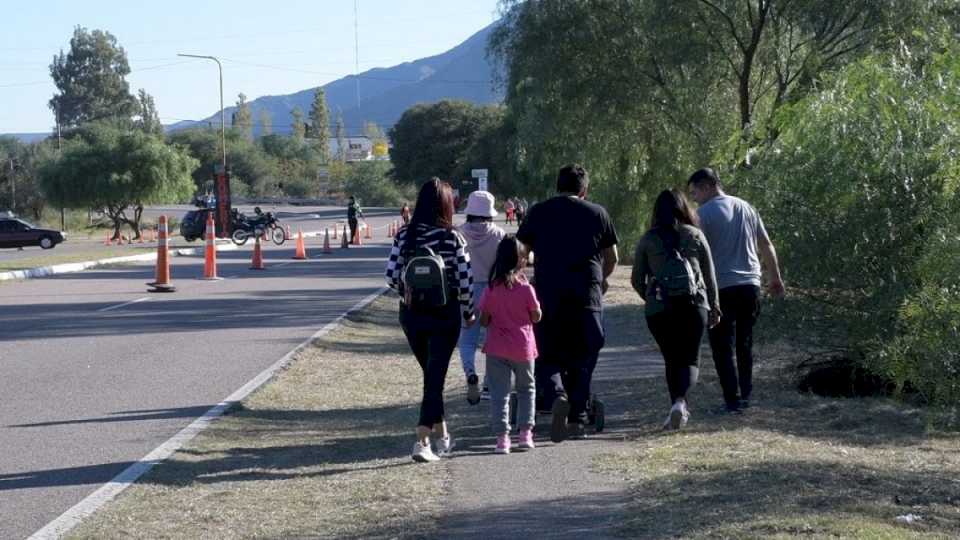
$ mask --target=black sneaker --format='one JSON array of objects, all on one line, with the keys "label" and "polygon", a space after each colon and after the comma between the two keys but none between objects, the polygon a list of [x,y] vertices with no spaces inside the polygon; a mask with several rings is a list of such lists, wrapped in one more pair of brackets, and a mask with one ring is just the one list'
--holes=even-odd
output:
[{"label": "black sneaker", "polygon": [[742,409],[749,409],[751,406],[751,400],[749,399],[740,399],[737,403],[737,408]]},{"label": "black sneaker", "polygon": [[478,377],[475,373],[471,373],[467,378],[467,400],[470,405],[475,405],[480,402],[481,396]]},{"label": "black sneaker", "polygon": [[568,434],[567,423],[567,419],[570,409],[570,404],[565,394],[558,394],[554,400],[551,410],[552,417],[550,433],[551,442],[559,443],[566,439]]}]

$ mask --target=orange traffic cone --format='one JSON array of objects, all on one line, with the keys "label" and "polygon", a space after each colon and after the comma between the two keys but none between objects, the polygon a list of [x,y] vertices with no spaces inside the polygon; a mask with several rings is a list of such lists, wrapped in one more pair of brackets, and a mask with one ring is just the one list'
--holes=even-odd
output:
[{"label": "orange traffic cone", "polygon": [[288,223],[285,227],[284,232],[285,236],[285,240],[291,240],[292,236],[290,226]]},{"label": "orange traffic cone", "polygon": [[264,270],[265,267],[262,254],[261,241],[259,236],[255,236],[255,242],[251,268],[249,269],[256,270]]},{"label": "orange traffic cone", "polygon": [[201,279],[206,280],[217,280],[222,279],[217,276],[216,263],[215,230],[215,225],[213,213],[208,213],[208,218],[206,224],[205,239],[206,243],[205,250],[205,256],[204,273]]},{"label": "orange traffic cone", "polygon": [[155,281],[147,284],[150,288],[147,292],[173,292],[177,289],[171,285],[169,262],[169,256],[168,249],[169,245],[166,216],[162,215],[159,218],[159,234]]},{"label": "orange traffic cone", "polygon": [[330,238],[329,229],[325,229],[324,241],[323,246],[323,253],[328,254],[332,253],[330,242]]},{"label": "orange traffic cone", "polygon": [[359,226],[353,231],[353,233],[352,244],[358,246],[362,245],[362,237]]},{"label": "orange traffic cone", "polygon": [[293,259],[298,260],[303,260],[307,259],[305,248],[304,239],[302,229],[298,229],[298,234],[295,253]]},{"label": "orange traffic cone", "polygon": [[366,234],[365,238],[367,239],[371,239],[373,238],[372,233],[372,227],[365,223],[364,227],[366,230]]},{"label": "orange traffic cone", "polygon": [[349,247],[348,238],[347,239],[347,234],[342,234],[341,236],[342,240],[341,245],[341,249],[345,249]]}]

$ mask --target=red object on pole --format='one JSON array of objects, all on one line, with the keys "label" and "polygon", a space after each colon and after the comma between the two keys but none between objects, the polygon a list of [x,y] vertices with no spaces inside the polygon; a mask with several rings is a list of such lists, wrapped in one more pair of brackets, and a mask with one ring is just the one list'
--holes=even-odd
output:
[{"label": "red object on pole", "polygon": [[212,213],[208,213],[208,218],[206,224],[205,239],[206,243],[205,250],[205,259],[203,280],[217,280],[222,279],[217,276],[216,263],[216,253],[215,240],[216,230],[214,218]]},{"label": "red object on pole", "polygon": [[172,286],[171,281],[169,264],[167,218],[162,214],[159,219],[159,233],[155,280],[147,285],[151,287],[147,292],[174,292],[176,289]]}]

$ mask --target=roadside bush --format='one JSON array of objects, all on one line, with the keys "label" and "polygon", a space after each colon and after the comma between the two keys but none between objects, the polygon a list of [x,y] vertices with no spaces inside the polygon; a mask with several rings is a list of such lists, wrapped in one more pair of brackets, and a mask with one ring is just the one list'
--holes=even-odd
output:
[{"label": "roadside bush", "polygon": [[818,348],[847,350],[850,358],[863,358],[865,368],[894,380],[901,389],[909,385],[933,403],[956,398],[960,375],[957,358],[960,287],[957,282],[960,199],[958,192],[960,125],[960,62],[955,54],[936,55],[922,68],[910,64],[908,54],[892,58],[870,57],[843,70],[823,91],[788,108],[780,119],[782,134],[777,144],[762,155],[756,167],[738,174],[736,187],[758,206],[777,245],[793,299],[781,305],[778,329],[802,340],[815,340]]},{"label": "roadside bush", "polygon": [[410,200],[410,194],[403,191],[388,176],[392,165],[386,161],[365,161],[351,164],[346,176],[343,188],[346,195],[354,195],[364,206],[400,206],[404,200]]}]

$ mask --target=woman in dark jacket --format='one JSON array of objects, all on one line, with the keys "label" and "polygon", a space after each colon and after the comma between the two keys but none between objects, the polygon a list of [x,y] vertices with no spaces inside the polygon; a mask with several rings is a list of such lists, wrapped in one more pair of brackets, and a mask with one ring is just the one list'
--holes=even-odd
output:
[{"label": "woman in dark jacket", "polygon": [[696,384],[699,373],[700,345],[707,326],[713,327],[720,319],[719,298],[710,248],[684,195],[676,190],[665,190],[656,198],[651,228],[637,244],[631,281],[634,290],[644,299],[647,324],[664,357],[668,387],[672,406],[663,429],[679,429],[688,422],[687,392]]},{"label": "woman in dark jacket", "polygon": [[[420,190],[410,224],[400,229],[396,235],[386,268],[386,279],[389,286],[400,294],[400,323],[412,350],[424,374],[423,394],[412,457],[416,462],[431,462],[450,454],[454,445],[453,439],[449,434],[444,417],[443,390],[448,366],[459,337],[462,321],[469,326],[475,322],[474,309],[471,291],[473,276],[465,240],[453,227],[454,204],[451,186],[433,177]],[[447,304],[437,307],[407,305],[405,299],[404,269],[406,264],[419,248],[428,248],[443,259],[447,288]],[[430,448],[430,432],[437,432],[436,453]]]}]

